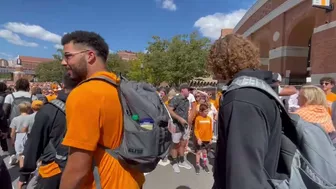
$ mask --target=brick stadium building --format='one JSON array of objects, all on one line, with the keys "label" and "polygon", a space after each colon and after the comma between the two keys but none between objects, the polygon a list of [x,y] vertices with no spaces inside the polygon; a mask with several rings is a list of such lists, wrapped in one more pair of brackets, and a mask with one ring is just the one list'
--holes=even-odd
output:
[{"label": "brick stadium building", "polygon": [[[258,0],[247,12],[234,29],[233,32],[241,34],[253,41],[260,49],[260,56],[263,69],[281,73],[288,83],[295,84],[300,84],[306,82],[306,78],[314,83],[318,83],[320,78],[324,76],[331,76],[336,78],[336,11],[327,11],[324,9],[313,7],[311,0]],[[333,4],[336,0],[330,0]]]},{"label": "brick stadium building", "polygon": [[21,56],[17,57],[21,60],[21,64],[25,71],[26,70],[31,70],[35,71],[35,70],[39,64],[53,61],[53,59],[47,58],[32,57],[28,56]]},{"label": "brick stadium building", "polygon": [[[34,78],[35,74],[35,70],[39,64],[53,61],[53,59],[25,56],[18,56],[10,65],[8,61],[4,59],[0,59],[0,79],[10,80],[14,80],[14,81],[20,77],[25,77],[30,80]],[[18,65],[22,65],[19,68]]]}]

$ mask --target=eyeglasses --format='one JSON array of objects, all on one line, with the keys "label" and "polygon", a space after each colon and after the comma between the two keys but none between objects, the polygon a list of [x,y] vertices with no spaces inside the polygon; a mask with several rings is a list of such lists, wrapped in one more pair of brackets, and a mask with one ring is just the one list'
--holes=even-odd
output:
[{"label": "eyeglasses", "polygon": [[327,82],[321,82],[320,85],[323,86],[327,86],[331,83]]},{"label": "eyeglasses", "polygon": [[68,52],[64,53],[63,59],[67,62],[73,57],[76,55],[90,51],[91,50],[85,50],[81,51],[72,53]]}]

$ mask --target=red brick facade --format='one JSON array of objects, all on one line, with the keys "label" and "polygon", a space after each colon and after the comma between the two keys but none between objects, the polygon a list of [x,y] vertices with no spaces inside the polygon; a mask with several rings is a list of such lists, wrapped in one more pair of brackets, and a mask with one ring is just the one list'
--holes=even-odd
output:
[{"label": "red brick facade", "polygon": [[[336,10],[327,13],[325,10],[312,7],[312,0],[259,0],[259,2],[264,1],[265,3],[251,15],[251,9],[247,14],[245,18],[237,25],[234,31],[245,36],[254,42],[260,49],[260,57],[264,59],[269,59],[269,66],[262,65],[262,69],[269,69],[275,72],[279,72],[285,77],[286,70],[290,70],[290,77],[303,79],[310,76],[316,80],[324,74],[331,75],[336,77],[336,47]],[[311,39],[310,57],[309,54],[309,41]],[[310,68],[308,70],[308,58],[310,58]],[[288,4],[293,5],[288,9]],[[331,0],[333,4],[336,0]],[[248,19],[247,15],[251,16]]]},{"label": "red brick facade", "polygon": [[34,57],[26,56],[19,56],[19,59],[20,57],[22,67],[26,70],[35,70],[39,64],[53,61],[53,59],[45,58]]}]

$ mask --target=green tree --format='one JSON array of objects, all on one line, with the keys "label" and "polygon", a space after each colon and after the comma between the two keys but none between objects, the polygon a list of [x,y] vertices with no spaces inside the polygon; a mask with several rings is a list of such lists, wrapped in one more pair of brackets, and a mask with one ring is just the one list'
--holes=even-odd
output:
[{"label": "green tree", "polygon": [[144,81],[150,83],[154,83],[155,81],[153,77],[152,70],[145,61],[145,54],[143,53],[138,53],[137,55],[137,59],[129,61],[129,70],[127,75],[128,79],[136,81]]},{"label": "green tree", "polygon": [[63,49],[57,49],[57,53],[52,55],[54,59],[60,61],[61,62],[63,58],[64,53]]},{"label": "green tree", "polygon": [[111,71],[117,74],[127,75],[129,68],[130,68],[129,63],[129,62],[122,60],[117,53],[112,53],[108,55],[107,66],[108,71]]},{"label": "green tree", "polygon": [[61,64],[62,59],[63,55],[63,50],[59,49],[58,49],[56,54],[53,55],[54,59],[54,61],[45,63],[39,64],[35,72],[39,81],[44,82],[56,82],[54,81],[60,82],[62,81],[63,75],[65,70]]},{"label": "green tree", "polygon": [[147,49],[148,51],[144,58],[147,66],[149,67],[150,73],[153,80],[154,84],[160,84],[163,80],[175,85],[179,85],[180,83],[187,82],[195,77],[203,77],[208,75],[206,67],[206,62],[210,45],[210,40],[207,38],[201,37],[195,32],[188,35],[179,35],[175,36],[170,40],[161,39],[160,37],[156,36],[153,37],[153,41],[149,43],[149,45]]}]

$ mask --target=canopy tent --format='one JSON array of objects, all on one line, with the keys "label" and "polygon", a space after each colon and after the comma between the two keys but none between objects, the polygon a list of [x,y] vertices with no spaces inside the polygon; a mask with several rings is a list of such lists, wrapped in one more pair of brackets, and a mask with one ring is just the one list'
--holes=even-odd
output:
[{"label": "canopy tent", "polygon": [[217,80],[213,80],[212,78],[204,78],[198,77],[200,78],[195,78],[189,82],[189,86],[195,88],[204,87],[213,86],[211,87],[216,87],[218,82]]}]

